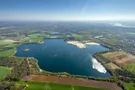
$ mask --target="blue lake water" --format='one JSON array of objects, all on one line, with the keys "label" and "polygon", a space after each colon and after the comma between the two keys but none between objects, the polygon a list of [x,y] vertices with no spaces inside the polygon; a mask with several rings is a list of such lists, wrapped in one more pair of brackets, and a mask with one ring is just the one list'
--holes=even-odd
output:
[{"label": "blue lake water", "polygon": [[[38,59],[38,63],[41,69],[52,72],[66,72],[71,74],[80,75],[90,76],[97,77],[110,77],[110,74],[108,72],[102,73],[104,72],[99,72],[97,69],[93,68],[93,64],[92,60],[93,58],[92,56],[94,53],[108,50],[108,49],[102,46],[98,45],[88,45],[86,49],[81,49],[73,45],[67,43],[62,39],[45,39],[43,44],[24,44],[20,45],[17,49],[17,54],[16,52],[15,56],[22,57],[33,57],[37,59]],[[27,48],[31,49],[27,52],[25,52],[22,50],[26,48]]]}]

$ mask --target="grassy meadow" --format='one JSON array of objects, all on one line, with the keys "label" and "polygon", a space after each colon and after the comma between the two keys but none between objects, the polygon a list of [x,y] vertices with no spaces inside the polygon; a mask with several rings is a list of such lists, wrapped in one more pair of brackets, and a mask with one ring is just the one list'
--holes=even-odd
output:
[{"label": "grassy meadow", "polygon": [[4,40],[0,40],[0,45],[6,45],[14,43],[12,42],[5,42]]},{"label": "grassy meadow", "polygon": [[124,85],[126,88],[126,90],[135,90],[135,83],[124,83]]},{"label": "grassy meadow", "polygon": [[124,68],[131,72],[135,74],[135,63],[131,63],[133,64],[129,64],[125,66],[124,67]]},{"label": "grassy meadow", "polygon": [[10,72],[11,68],[0,66],[0,81],[2,79]]},{"label": "grassy meadow", "polygon": [[3,51],[0,52],[0,57],[11,56],[13,56],[15,52],[14,48],[12,49],[11,49]]}]

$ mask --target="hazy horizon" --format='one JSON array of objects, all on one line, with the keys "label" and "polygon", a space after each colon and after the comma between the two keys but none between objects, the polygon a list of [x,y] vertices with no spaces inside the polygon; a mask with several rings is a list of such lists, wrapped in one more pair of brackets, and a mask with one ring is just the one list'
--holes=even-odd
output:
[{"label": "hazy horizon", "polygon": [[99,21],[120,20],[124,20],[135,21],[135,4],[134,6],[135,0],[39,0],[1,0],[0,3],[0,21]]}]

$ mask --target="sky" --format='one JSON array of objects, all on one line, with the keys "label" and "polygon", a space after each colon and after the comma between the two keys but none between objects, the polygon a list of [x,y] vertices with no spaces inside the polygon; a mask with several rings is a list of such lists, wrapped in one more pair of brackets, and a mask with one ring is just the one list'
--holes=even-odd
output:
[{"label": "sky", "polygon": [[75,20],[135,20],[135,0],[0,0],[0,20],[40,20],[44,21],[45,20],[68,20],[66,21]]}]

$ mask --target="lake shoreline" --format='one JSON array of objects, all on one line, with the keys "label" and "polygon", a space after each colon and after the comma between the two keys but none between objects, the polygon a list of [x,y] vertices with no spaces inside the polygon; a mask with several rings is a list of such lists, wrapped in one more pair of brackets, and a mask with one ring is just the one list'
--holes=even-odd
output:
[{"label": "lake shoreline", "polygon": [[[95,42],[89,42],[89,43],[85,43],[85,44],[77,42],[77,43],[79,43],[79,45],[85,45],[86,46],[86,45],[100,45],[101,44],[95,43]],[[38,43],[26,43],[26,44],[38,44]],[[52,73],[57,73],[57,72],[53,72],[51,71]],[[85,76],[85,75],[79,75],[82,76],[82,77]],[[41,70],[45,70],[40,68]],[[110,77],[106,77],[106,78],[110,78]],[[81,46],[83,48],[84,46]],[[93,77],[93,76],[90,76],[90,77]],[[95,77],[95,78],[98,78],[98,77]],[[43,45],[44,43],[42,43]],[[63,72],[61,72],[62,74]],[[75,75],[74,73],[73,75]],[[46,39],[43,39],[46,40]],[[44,42],[44,41],[41,41]],[[25,44],[25,43],[22,43]],[[93,54],[92,57],[93,57]],[[67,41],[66,42],[67,43]],[[64,39],[63,40],[64,40]],[[65,41],[64,42],[65,42]],[[20,44],[21,45],[21,44]],[[86,47],[85,48],[86,48]],[[15,55],[14,55],[15,56]],[[100,63],[100,62],[99,62]],[[39,65],[39,64],[38,64]],[[48,71],[48,70],[47,70]],[[50,71],[49,71],[50,72]],[[58,72],[59,73],[59,72]],[[72,75],[72,74],[71,74]],[[86,75],[87,76],[87,75]]]}]

